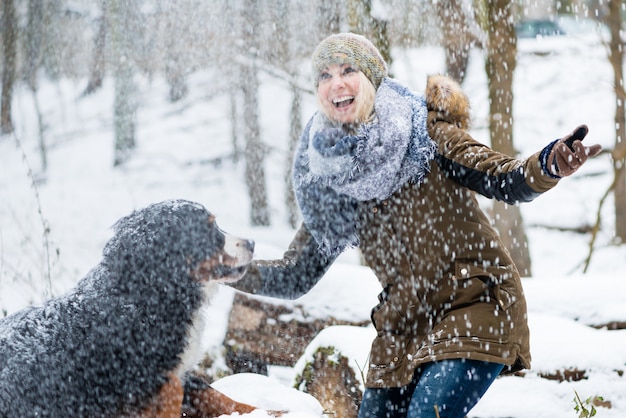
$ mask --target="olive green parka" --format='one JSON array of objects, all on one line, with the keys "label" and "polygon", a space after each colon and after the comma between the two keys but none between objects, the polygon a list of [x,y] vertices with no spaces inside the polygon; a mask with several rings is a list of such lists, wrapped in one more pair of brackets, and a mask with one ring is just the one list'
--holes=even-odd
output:
[{"label": "olive green parka", "polygon": [[[529,330],[527,324],[527,309],[519,274],[509,254],[476,199],[476,193],[512,204],[530,201],[556,185],[558,181],[542,171],[538,152],[525,160],[518,160],[494,151],[473,139],[466,131],[469,121],[469,103],[457,84],[444,76],[430,78],[426,92],[429,134],[439,149],[422,184],[408,183],[387,199],[360,202],[358,209],[360,249],[366,262],[375,273],[383,289],[379,296],[380,303],[373,308],[371,318],[377,332],[371,348],[366,387],[401,387],[410,382],[417,367],[424,363],[447,359],[465,358],[505,364],[504,373],[530,367]],[[282,298],[296,298],[306,293],[316,284],[336,258],[323,255],[306,227],[302,225],[282,260],[253,261],[244,278],[232,286],[246,292]]]}]

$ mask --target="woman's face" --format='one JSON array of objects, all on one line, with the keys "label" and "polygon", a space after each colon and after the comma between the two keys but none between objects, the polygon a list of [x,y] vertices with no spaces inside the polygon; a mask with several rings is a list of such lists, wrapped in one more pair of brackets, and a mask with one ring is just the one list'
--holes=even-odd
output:
[{"label": "woman's face", "polygon": [[358,112],[358,106],[361,77],[359,75],[359,71],[354,65],[348,64],[333,64],[322,71],[319,76],[317,94],[320,105],[322,106],[325,114],[332,120],[344,124],[357,122]]}]

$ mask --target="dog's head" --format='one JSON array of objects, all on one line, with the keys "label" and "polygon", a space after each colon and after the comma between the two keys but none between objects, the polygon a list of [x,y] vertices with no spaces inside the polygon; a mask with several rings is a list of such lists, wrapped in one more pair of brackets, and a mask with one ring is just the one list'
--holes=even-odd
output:
[{"label": "dog's head", "polygon": [[105,260],[109,267],[113,266],[117,269],[132,269],[141,274],[160,280],[163,275],[189,275],[198,282],[217,281],[234,281],[240,279],[252,258],[254,247],[254,241],[232,237],[221,230],[215,222],[215,217],[200,204],[184,200],[170,200],[151,205],[119,220],[114,227],[115,235],[107,244],[104,251]]},{"label": "dog's head", "polygon": [[221,249],[210,258],[206,259],[198,264],[196,269],[192,270],[192,276],[198,281],[203,282],[214,280],[222,282],[231,282],[239,280],[245,272],[252,258],[254,247],[254,241],[235,237],[223,231],[217,226],[214,215],[209,215],[209,223],[212,227],[213,232],[218,235],[218,239],[222,244]]}]

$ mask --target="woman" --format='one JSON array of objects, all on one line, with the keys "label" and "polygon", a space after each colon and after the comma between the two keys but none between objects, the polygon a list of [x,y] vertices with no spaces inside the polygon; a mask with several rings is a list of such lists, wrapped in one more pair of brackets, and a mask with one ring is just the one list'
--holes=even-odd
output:
[{"label": "woman", "polygon": [[475,141],[467,132],[470,105],[457,84],[442,76],[430,77],[424,99],[388,77],[387,66],[377,49],[363,36],[345,33],[331,36],[319,43],[312,57],[320,111],[313,115],[302,135],[294,163],[294,186],[304,221],[282,260],[253,262],[244,278],[234,286],[246,292],[282,298],[296,298],[311,290],[343,250],[357,245],[384,288],[371,315],[377,334],[371,349],[364,396],[358,417],[465,417],[498,375],[530,367],[529,334],[526,318],[526,306],[518,271],[476,199],[475,192],[513,204],[530,201],[556,185],[560,178],[574,173],[589,157],[601,152],[599,145],[584,148],[581,141],[588,129],[583,126],[523,161],[500,154]]}]

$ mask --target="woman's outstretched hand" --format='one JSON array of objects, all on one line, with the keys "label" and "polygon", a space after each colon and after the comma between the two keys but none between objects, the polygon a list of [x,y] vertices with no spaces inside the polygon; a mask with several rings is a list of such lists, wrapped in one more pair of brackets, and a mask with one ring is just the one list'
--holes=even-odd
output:
[{"label": "woman's outstretched hand", "polygon": [[582,141],[588,133],[588,127],[584,124],[575,129],[572,133],[562,138],[555,143],[547,159],[548,164],[548,168],[553,175],[561,177],[569,176],[579,169],[589,157],[597,156],[602,149],[601,145],[597,144],[586,147],[582,144]]}]

